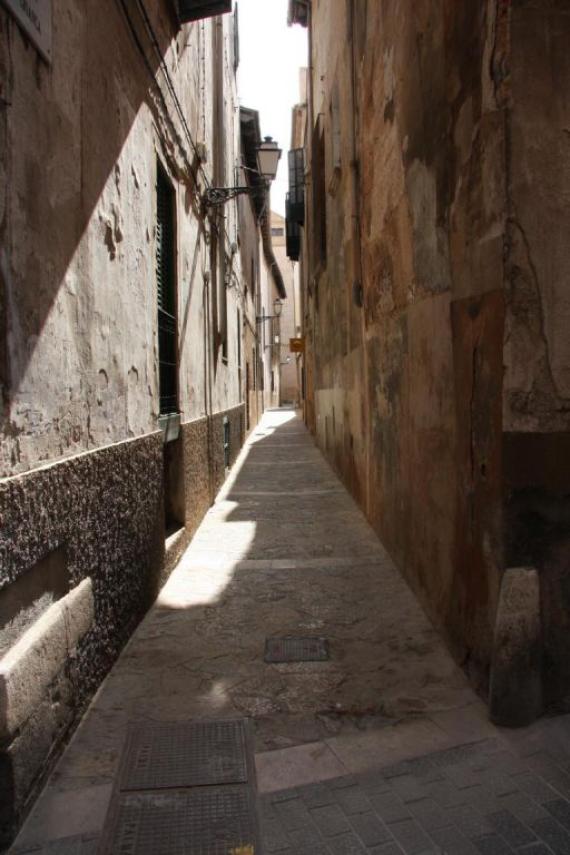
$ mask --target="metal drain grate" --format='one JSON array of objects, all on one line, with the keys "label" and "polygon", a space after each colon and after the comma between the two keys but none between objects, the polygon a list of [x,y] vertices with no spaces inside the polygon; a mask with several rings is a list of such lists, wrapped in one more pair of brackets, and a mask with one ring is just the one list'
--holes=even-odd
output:
[{"label": "metal drain grate", "polygon": [[248,749],[244,723],[240,721],[222,721],[186,723],[171,723],[134,726],[129,735],[119,785],[120,790],[144,790],[247,782],[248,778]]},{"label": "metal drain grate", "polygon": [[221,855],[255,855],[259,852],[254,807],[250,789],[247,785],[210,787],[176,792],[121,793],[114,807],[111,827],[100,851],[113,855]]},{"label": "metal drain grate", "polygon": [[282,638],[270,638],[266,640],[265,655],[264,660],[269,663],[303,662],[310,661],[324,661],[329,659],[329,647],[327,639],[323,638],[297,637],[286,637]]}]

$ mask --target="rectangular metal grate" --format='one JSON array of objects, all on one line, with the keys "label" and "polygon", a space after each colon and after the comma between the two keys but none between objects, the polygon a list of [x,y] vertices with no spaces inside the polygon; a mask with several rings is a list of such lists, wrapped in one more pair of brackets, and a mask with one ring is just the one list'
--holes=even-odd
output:
[{"label": "rectangular metal grate", "polygon": [[129,735],[119,784],[119,788],[124,791],[176,788],[246,782],[248,778],[248,744],[244,722],[236,720],[206,722],[146,724],[133,727]]},{"label": "rectangular metal grate", "polygon": [[270,638],[266,640],[265,655],[264,660],[269,663],[303,662],[310,661],[325,661],[329,659],[329,649],[328,640],[324,638],[296,637],[286,637],[282,638]]},{"label": "rectangular metal grate", "polygon": [[239,855],[258,855],[257,833],[253,800],[250,788],[246,785],[198,788],[193,790],[134,793],[120,793],[114,808],[108,834],[103,841],[101,851],[109,855],[199,855]]}]

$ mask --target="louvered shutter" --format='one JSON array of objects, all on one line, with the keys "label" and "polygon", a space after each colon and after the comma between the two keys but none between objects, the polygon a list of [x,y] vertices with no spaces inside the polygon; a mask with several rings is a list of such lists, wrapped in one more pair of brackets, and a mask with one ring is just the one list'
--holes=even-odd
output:
[{"label": "louvered shutter", "polygon": [[286,253],[289,259],[293,261],[299,261],[301,242],[300,228],[298,223],[291,218],[291,209],[290,194],[286,193]]},{"label": "louvered shutter", "polygon": [[302,225],[304,225],[305,212],[304,183],[304,150],[301,148],[290,150],[288,156],[289,178],[289,189],[290,211],[289,216],[292,222]]},{"label": "louvered shutter", "polygon": [[160,398],[160,414],[177,412],[177,335],[175,279],[174,262],[175,257],[174,210],[173,191],[162,169],[158,167],[156,193],[157,208],[156,229],[156,278],[157,282],[159,382]]}]

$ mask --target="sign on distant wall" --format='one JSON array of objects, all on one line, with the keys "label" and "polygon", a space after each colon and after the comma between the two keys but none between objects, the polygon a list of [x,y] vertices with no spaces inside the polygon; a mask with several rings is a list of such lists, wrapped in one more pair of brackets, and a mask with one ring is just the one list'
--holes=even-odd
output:
[{"label": "sign on distant wall", "polygon": [[290,353],[304,353],[305,347],[305,339],[300,337],[295,338],[290,338]]},{"label": "sign on distant wall", "polygon": [[14,16],[26,34],[31,40],[39,52],[46,61],[51,62],[52,56],[52,17],[51,0],[0,0],[3,4]]}]

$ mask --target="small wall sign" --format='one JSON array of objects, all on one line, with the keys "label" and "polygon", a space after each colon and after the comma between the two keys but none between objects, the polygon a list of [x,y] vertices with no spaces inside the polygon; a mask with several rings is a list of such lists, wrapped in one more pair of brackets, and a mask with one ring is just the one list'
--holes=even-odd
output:
[{"label": "small wall sign", "polygon": [[304,337],[298,337],[296,338],[290,338],[290,346],[289,348],[291,353],[304,353],[305,347],[305,341]]},{"label": "small wall sign", "polygon": [[52,17],[51,0],[0,0],[3,5],[11,12],[43,58],[50,63],[52,58]]}]

